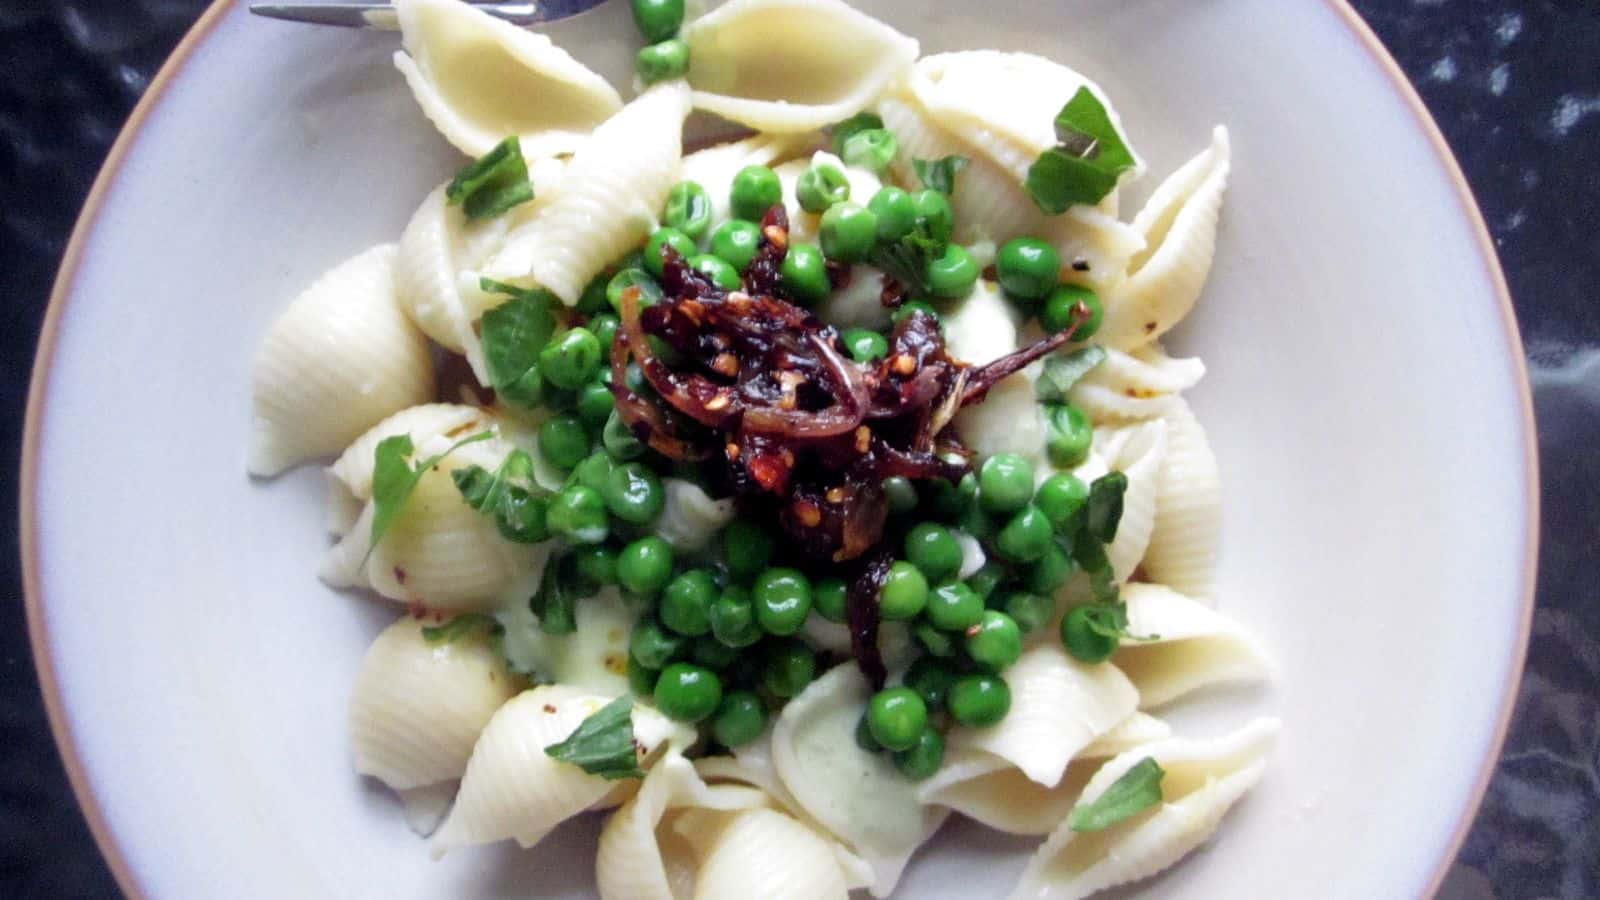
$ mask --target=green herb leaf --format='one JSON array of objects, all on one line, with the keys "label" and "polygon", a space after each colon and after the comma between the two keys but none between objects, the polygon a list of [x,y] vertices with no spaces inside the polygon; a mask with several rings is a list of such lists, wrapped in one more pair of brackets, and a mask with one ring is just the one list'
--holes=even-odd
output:
[{"label": "green herb leaf", "polygon": [[525,450],[517,449],[511,452],[493,474],[477,465],[451,471],[452,477],[465,502],[474,509],[493,518],[501,535],[509,540],[520,543],[538,543],[550,537],[545,519],[548,506],[547,492],[536,484],[533,478],[534,460]]},{"label": "green herb leaf", "polygon": [[465,637],[481,629],[486,631],[490,636],[500,636],[504,630],[500,623],[490,615],[478,613],[468,613],[457,616],[438,626],[425,626],[420,630],[425,641],[430,644],[448,644]]},{"label": "green herb leaf", "polygon": [[1054,125],[1059,145],[1042,153],[1029,169],[1026,185],[1036,205],[1047,214],[1060,214],[1073,205],[1098,203],[1115,187],[1121,174],[1134,166],[1133,156],[1103,105],[1086,87],[1081,87],[1058,113]]},{"label": "green herb leaf", "polygon": [[543,400],[542,380],[537,365],[539,354],[552,337],[556,322],[553,312],[560,300],[545,290],[528,290],[483,278],[479,285],[485,291],[508,295],[510,299],[485,313],[481,320],[484,357],[492,387],[508,400],[525,408],[537,407]]},{"label": "green herb leaf", "polygon": [[966,157],[955,155],[949,155],[937,160],[914,159],[912,163],[916,175],[926,188],[940,192],[948,196],[953,193],[956,177],[971,161]]},{"label": "green herb leaf", "polygon": [[1072,831],[1083,832],[1099,831],[1117,824],[1161,803],[1163,799],[1161,784],[1165,772],[1152,758],[1146,757],[1137,763],[1119,778],[1093,802],[1075,808],[1068,819]]},{"label": "green herb leaf", "polygon": [[443,452],[425,460],[413,467],[408,461],[415,448],[409,435],[396,435],[380,441],[375,450],[372,496],[374,506],[368,555],[376,548],[409,498],[424,473],[462,446],[492,438],[494,432],[484,431],[458,440]]},{"label": "green herb leaf", "polygon": [[546,747],[545,752],[552,758],[578,766],[586,772],[610,780],[645,777],[639,766],[631,717],[632,697],[624,694],[588,716],[566,740]]},{"label": "green herb leaf", "polygon": [[1086,508],[1086,531],[1103,543],[1111,543],[1114,539],[1123,514],[1123,499],[1128,486],[1127,476],[1121,472],[1110,472],[1092,481]]},{"label": "green herb leaf", "polygon": [[461,169],[446,189],[447,203],[461,205],[468,219],[493,218],[534,197],[534,191],[517,136],[507,138],[483,156]]},{"label": "green herb leaf", "polygon": [[884,128],[883,120],[876,114],[869,112],[861,112],[835,125],[832,130],[833,138],[832,146],[835,155],[842,157],[844,147],[849,138],[861,131],[872,129],[880,129]]},{"label": "green herb leaf", "polygon": [[530,608],[539,618],[542,631],[551,634],[569,634],[576,630],[575,611],[577,601],[592,593],[594,588],[578,569],[576,558],[569,553],[549,558],[542,574],[539,588],[530,600]]},{"label": "green herb leaf", "polygon": [[1067,403],[1067,394],[1073,386],[1106,358],[1106,351],[1098,345],[1089,345],[1065,354],[1058,354],[1046,358],[1042,374],[1036,384],[1036,397],[1041,403]]},{"label": "green herb leaf", "polygon": [[938,258],[945,251],[945,243],[936,240],[927,233],[925,227],[919,224],[918,229],[896,241],[879,243],[868,257],[870,263],[906,288],[914,296],[925,296],[929,291],[926,274],[930,262]]}]

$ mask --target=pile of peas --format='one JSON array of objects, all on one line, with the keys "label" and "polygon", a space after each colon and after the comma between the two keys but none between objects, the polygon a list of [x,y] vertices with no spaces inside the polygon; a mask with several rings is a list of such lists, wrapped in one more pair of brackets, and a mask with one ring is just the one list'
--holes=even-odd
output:
[{"label": "pile of peas", "polygon": [[648,44],[637,53],[635,61],[635,71],[641,83],[648,85],[682,77],[689,71],[689,46],[677,36],[685,17],[685,0],[632,0],[631,8],[634,22]]}]

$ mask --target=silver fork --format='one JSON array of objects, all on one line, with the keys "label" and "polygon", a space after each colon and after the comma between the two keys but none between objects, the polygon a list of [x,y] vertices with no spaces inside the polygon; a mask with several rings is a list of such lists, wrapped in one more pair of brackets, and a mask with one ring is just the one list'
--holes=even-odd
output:
[{"label": "silver fork", "polygon": [[[311,24],[384,30],[398,30],[398,21],[392,6],[386,2],[365,3],[255,4],[250,7],[250,12],[264,17]],[[601,4],[605,0],[539,0],[539,2],[501,2],[473,3],[476,7],[489,14],[520,26],[525,26],[568,18],[579,14]]]}]

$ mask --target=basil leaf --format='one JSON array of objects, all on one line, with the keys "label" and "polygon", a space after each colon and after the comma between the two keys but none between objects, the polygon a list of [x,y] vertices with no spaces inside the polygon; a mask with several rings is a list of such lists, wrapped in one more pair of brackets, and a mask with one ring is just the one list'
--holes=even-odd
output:
[{"label": "basil leaf", "polygon": [[406,503],[424,473],[462,446],[492,438],[494,432],[484,431],[458,440],[443,452],[427,459],[413,467],[407,462],[414,450],[412,439],[405,434],[388,437],[379,442],[375,450],[372,496],[374,507],[370,536],[369,557]]},{"label": "basil leaf", "polygon": [[1127,476],[1121,472],[1110,472],[1091,482],[1089,496],[1086,506],[1086,531],[1105,544],[1113,541],[1123,514],[1123,503],[1128,484]]},{"label": "basil leaf", "polygon": [[1099,601],[1085,606],[1084,618],[1087,625],[1094,632],[1108,638],[1120,638],[1128,636],[1127,629],[1126,603]]},{"label": "basil leaf", "polygon": [[461,205],[468,219],[493,218],[534,197],[534,191],[517,136],[507,138],[477,160],[462,168],[446,188],[447,203]]},{"label": "basil leaf", "polygon": [[545,491],[533,482],[533,458],[525,451],[518,449],[511,452],[492,475],[478,465],[452,471],[452,477],[465,502],[474,509],[493,518],[501,535],[511,541],[521,543],[539,543],[549,538],[549,531],[546,522],[548,503]]},{"label": "basil leaf", "polygon": [[1166,772],[1151,758],[1146,756],[1120,777],[1092,803],[1075,807],[1069,818],[1069,826],[1074,832],[1090,832],[1102,830],[1126,820],[1162,802],[1161,782]]},{"label": "basil leaf", "polygon": [[592,586],[583,578],[576,565],[576,558],[569,554],[549,558],[541,577],[540,584],[530,603],[531,610],[539,617],[541,629],[548,634],[569,634],[575,631],[575,608],[578,600],[592,591]]},{"label": "basil leaf", "polygon": [[835,125],[832,130],[833,138],[832,144],[834,155],[843,157],[843,149],[849,138],[861,131],[872,129],[880,129],[884,128],[883,120],[876,114],[869,112],[861,112]]},{"label": "basil leaf", "polygon": [[1073,386],[1106,358],[1106,351],[1098,345],[1089,345],[1065,354],[1054,355],[1046,358],[1042,374],[1036,384],[1036,397],[1041,403],[1067,403],[1067,394]]},{"label": "basil leaf", "polygon": [[508,295],[510,299],[485,313],[481,320],[483,351],[491,386],[508,400],[526,408],[538,407],[543,398],[543,381],[537,366],[539,354],[548,342],[555,329],[554,310],[559,301],[546,290],[528,290],[482,278],[479,285],[483,290]]},{"label": "basil leaf", "polygon": [[1115,579],[1115,574],[1105,550],[1104,544],[1086,528],[1079,532],[1073,546],[1072,555],[1074,560],[1090,579],[1091,590],[1096,600],[1102,602],[1115,602],[1119,594]]},{"label": "basil leaf", "polygon": [[1080,87],[1057,115],[1054,126],[1059,145],[1042,153],[1029,169],[1026,185],[1036,205],[1047,214],[1060,214],[1073,205],[1098,203],[1115,187],[1121,174],[1134,166],[1133,156],[1100,101],[1085,87]]},{"label": "basil leaf", "polygon": [[913,159],[912,166],[918,178],[926,188],[948,195],[953,193],[956,176],[969,165],[970,159],[957,155],[949,155],[937,160]]},{"label": "basil leaf", "polygon": [[503,634],[504,629],[494,617],[479,613],[468,613],[457,616],[438,626],[425,626],[420,630],[424,640],[430,644],[448,644],[482,629],[486,630],[491,637]]},{"label": "basil leaf", "polygon": [[566,740],[545,747],[545,752],[552,758],[578,766],[586,772],[610,780],[644,777],[645,773],[639,767],[631,716],[632,697],[624,694],[588,716]]},{"label": "basil leaf", "polygon": [[902,285],[914,296],[922,296],[929,292],[926,275],[929,263],[943,253],[946,245],[929,235],[924,224],[919,223],[918,228],[911,233],[896,241],[878,244],[869,256],[870,263]]}]

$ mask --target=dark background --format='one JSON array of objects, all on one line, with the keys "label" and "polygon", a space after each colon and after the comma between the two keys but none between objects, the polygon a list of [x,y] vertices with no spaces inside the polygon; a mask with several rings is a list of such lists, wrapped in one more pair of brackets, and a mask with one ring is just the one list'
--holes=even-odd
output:
[{"label": "dark background", "polygon": [[[1420,91],[1447,136],[1476,192],[1509,278],[1532,370],[1544,482],[1538,606],[1526,674],[1505,755],[1445,893],[1456,898],[1600,898],[1600,514],[1600,282],[1600,0],[1354,0]],[[37,334],[60,255],[90,184],[126,116],[168,53],[206,4],[201,0],[0,0],[0,286],[0,455],[0,521],[16,522],[17,470],[26,394]],[[116,886],[92,841],[63,774],[42,708],[27,641],[17,552],[0,552],[0,701],[0,900],[115,896]],[[1373,816],[1383,816],[1384,797],[1372,797]]]}]

